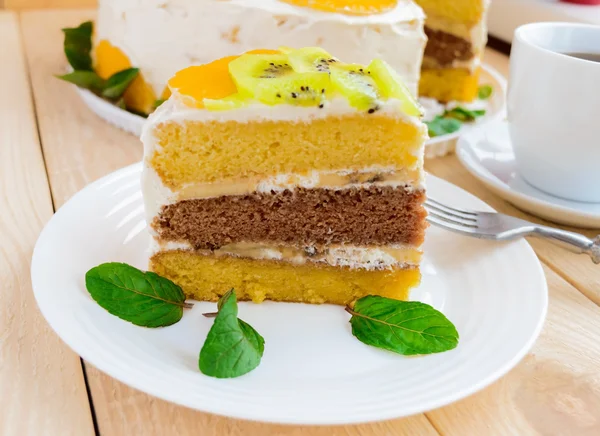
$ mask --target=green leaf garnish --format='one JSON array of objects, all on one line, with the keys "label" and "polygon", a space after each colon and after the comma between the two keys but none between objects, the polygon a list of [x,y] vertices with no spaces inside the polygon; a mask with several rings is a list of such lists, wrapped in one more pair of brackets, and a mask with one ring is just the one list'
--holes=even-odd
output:
[{"label": "green leaf garnish", "polygon": [[79,87],[87,89],[97,93],[103,89],[105,85],[105,81],[94,72],[92,71],[74,71],[68,74],[60,75],[55,76],[58,78],[74,84]]},{"label": "green leaf garnish", "polygon": [[362,342],[369,345],[405,355],[429,354],[442,352],[455,348],[458,344],[459,335],[455,327],[443,314],[427,304],[411,301],[401,301],[371,295],[359,299],[352,308],[345,308],[353,316],[350,320],[353,335]]},{"label": "green leaf garnish", "polygon": [[182,317],[184,308],[191,308],[191,304],[185,302],[185,296],[181,288],[169,280],[151,272],[144,272],[124,263],[104,263],[88,271],[85,278],[86,287],[94,300],[111,314],[137,325],[147,327],[161,327],[171,325],[179,321]]},{"label": "green leaf garnish", "polygon": [[119,99],[123,94],[134,79],[138,76],[139,72],[139,68],[129,68],[118,72],[114,74],[107,80],[104,88],[102,91],[102,96],[111,99]]},{"label": "green leaf garnish", "polygon": [[461,122],[455,119],[451,118],[445,118],[442,116],[437,116],[432,120],[424,123],[428,126],[429,136],[434,137],[448,134],[453,133],[457,131],[461,128],[462,124]]},{"label": "green leaf garnish", "polygon": [[75,28],[63,28],[62,30],[64,34],[64,51],[70,65],[76,71],[92,71],[92,60],[91,56],[92,44],[93,22],[88,21]]},{"label": "green leaf garnish", "polygon": [[218,305],[218,312],[199,355],[199,370],[206,375],[218,378],[229,378],[238,377],[251,371],[259,365],[264,351],[264,338],[253,328],[248,324],[237,318],[238,309],[235,291],[232,289],[220,298]]},{"label": "green leaf garnish", "polygon": [[462,122],[470,122],[481,116],[485,115],[486,111],[484,110],[470,110],[463,107],[458,106],[456,107],[445,111],[443,115],[444,118],[453,118]]},{"label": "green leaf garnish", "polygon": [[490,98],[493,92],[493,87],[490,85],[483,85],[478,88],[478,98],[481,100],[485,100]]}]

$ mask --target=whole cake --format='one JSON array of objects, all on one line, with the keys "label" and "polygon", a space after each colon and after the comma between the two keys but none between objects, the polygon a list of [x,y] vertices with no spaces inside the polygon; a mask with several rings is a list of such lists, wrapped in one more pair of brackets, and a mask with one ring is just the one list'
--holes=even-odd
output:
[{"label": "whole cake", "polygon": [[434,98],[442,102],[455,101],[472,101],[477,94],[481,60],[487,41],[487,33],[486,18],[490,0],[416,0],[418,4],[422,6],[427,16],[425,29],[428,39],[423,61],[419,91],[420,95]]},{"label": "whole cake", "polygon": [[168,82],[173,95],[149,117],[143,132],[144,155],[143,194],[153,241],[150,269],[180,285],[189,298],[213,301],[233,287],[239,299],[346,304],[370,293],[405,300],[411,287],[420,282],[419,264],[426,225],[424,208],[423,151],[428,131],[420,119],[420,108],[394,69],[379,59],[367,65],[345,64],[320,48],[258,50],[239,56],[231,56],[180,71]]},{"label": "whole cake", "polygon": [[302,47],[307,46],[320,46],[338,56],[341,60],[367,63],[374,58],[384,58],[401,76],[410,90],[416,94],[426,39],[423,29],[424,13],[418,6],[409,0],[371,0],[367,1],[325,0],[99,0],[99,12],[96,25],[95,42],[96,71],[104,78],[122,69],[132,66],[140,68],[141,75],[128,90],[125,99],[128,107],[146,114],[152,112],[156,99],[169,96],[163,93],[168,80],[176,71],[192,65],[205,64],[223,56],[237,55],[257,47],[276,48],[280,46]]}]

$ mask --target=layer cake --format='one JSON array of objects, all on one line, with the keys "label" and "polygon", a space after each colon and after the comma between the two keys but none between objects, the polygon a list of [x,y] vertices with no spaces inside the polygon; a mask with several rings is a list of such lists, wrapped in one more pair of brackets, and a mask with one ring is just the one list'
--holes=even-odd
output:
[{"label": "layer cake", "polygon": [[428,40],[425,50],[419,87],[419,95],[434,98],[442,102],[457,101],[471,101],[476,97],[482,56],[487,42],[487,33],[486,18],[490,0],[415,0],[423,8],[427,16],[425,30]]},{"label": "layer cake", "polygon": [[368,65],[342,63],[320,48],[259,50],[242,56],[233,56],[180,71],[168,82],[173,95],[150,116],[143,133],[144,153],[143,193],[153,241],[150,269],[178,283],[190,298],[213,301],[234,286],[239,299],[345,304],[370,293],[405,300],[410,288],[420,283],[419,265],[425,227],[423,172],[423,147],[428,135],[417,104],[392,67],[377,59]]}]

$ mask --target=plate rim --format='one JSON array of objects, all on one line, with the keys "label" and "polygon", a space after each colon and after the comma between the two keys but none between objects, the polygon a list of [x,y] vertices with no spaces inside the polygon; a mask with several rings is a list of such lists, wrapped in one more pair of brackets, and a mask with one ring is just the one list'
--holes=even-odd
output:
[{"label": "plate rim", "polygon": [[[600,214],[596,214],[569,208],[565,206],[554,204],[544,200],[536,198],[512,189],[472,157],[472,151],[470,136],[478,134],[482,130],[496,126],[500,126],[507,127],[507,121],[496,120],[488,124],[482,125],[470,131],[465,133],[459,137],[456,148],[456,154],[463,167],[472,175],[482,182],[490,189],[500,196],[506,199],[518,208],[524,210],[529,213],[534,207],[541,208],[542,211],[549,211],[560,214],[562,218],[558,218],[551,217],[549,212],[545,212],[542,214],[532,214],[549,220],[583,228],[594,229],[600,228]],[[590,220],[596,223],[591,226],[583,220]],[[528,205],[525,207],[520,205],[522,204]],[[571,219],[574,215],[576,219]]]},{"label": "plate rim", "polygon": [[[115,171],[89,184],[74,195],[60,208],[45,225],[37,240],[32,254],[31,271],[32,289],[39,309],[46,321],[63,342],[75,353],[105,374],[128,386],[152,396],[190,409],[225,417],[265,423],[299,425],[345,425],[378,422],[412,416],[452,404],[485,388],[504,376],[524,358],[536,342],[543,328],[547,315],[549,299],[547,281],[542,265],[531,246],[525,240],[517,241],[535,266],[536,283],[540,293],[542,305],[539,318],[528,339],[517,353],[494,372],[483,378],[478,382],[445,396],[407,408],[400,413],[390,412],[366,419],[349,416],[337,419],[321,418],[299,419],[301,418],[280,420],[254,416],[241,410],[236,410],[232,413],[209,408],[201,409],[190,405],[175,395],[135,379],[128,379],[119,371],[112,370],[110,364],[102,360],[99,365],[93,358],[94,353],[87,349],[80,352],[80,348],[68,334],[66,339],[54,328],[58,321],[52,316],[48,316],[50,309],[40,303],[43,286],[38,285],[35,272],[43,261],[40,257],[39,248],[52,230],[50,223],[66,212],[64,206],[97,187],[116,177],[121,176],[130,171],[141,171],[141,161]],[[426,177],[435,179],[444,184],[450,185],[483,203],[483,201],[461,188],[435,176],[428,174]],[[117,371],[119,375],[112,375]]]}]

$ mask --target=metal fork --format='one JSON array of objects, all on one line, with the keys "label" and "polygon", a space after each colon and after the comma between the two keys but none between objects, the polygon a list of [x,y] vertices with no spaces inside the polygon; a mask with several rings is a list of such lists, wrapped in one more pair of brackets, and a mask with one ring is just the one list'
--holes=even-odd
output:
[{"label": "metal fork", "polygon": [[583,235],[536,224],[514,217],[498,213],[484,212],[460,209],[445,205],[429,197],[425,203],[425,207],[428,212],[428,221],[433,224],[442,228],[472,237],[500,241],[509,241],[528,236],[540,237],[562,246],[573,252],[580,254],[588,254],[596,265],[600,263],[600,235],[592,240]]}]

